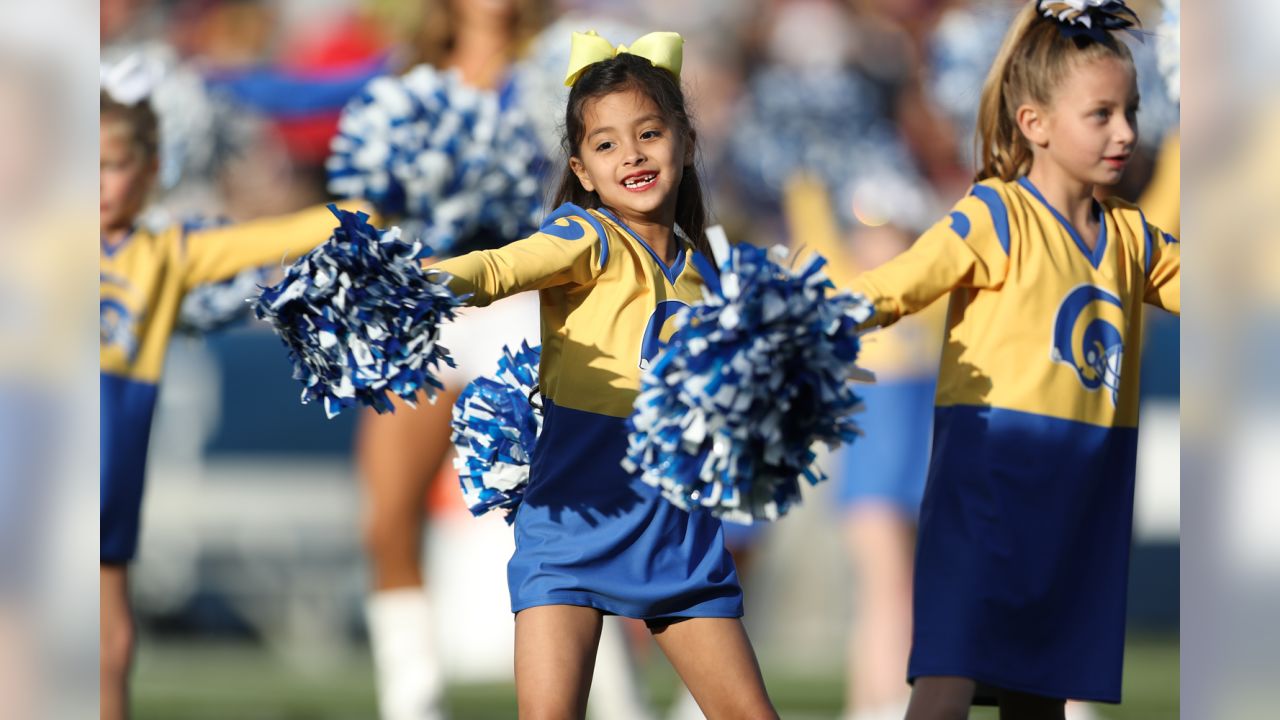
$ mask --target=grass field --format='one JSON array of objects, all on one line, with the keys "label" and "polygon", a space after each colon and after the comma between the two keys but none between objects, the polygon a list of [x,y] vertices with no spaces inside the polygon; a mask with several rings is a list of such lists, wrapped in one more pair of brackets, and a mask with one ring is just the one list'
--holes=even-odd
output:
[{"label": "grass field", "polygon": [[[143,641],[134,682],[134,716],[139,720],[351,720],[375,718],[371,663],[367,655],[358,655],[322,672],[290,671],[274,661],[271,655],[252,645],[184,645]],[[1098,707],[1100,715],[1107,720],[1170,720],[1178,717],[1179,662],[1177,638],[1132,637],[1127,648],[1123,705]],[[799,676],[765,665],[766,679],[770,693],[783,718],[836,718],[841,708],[843,690],[838,668],[823,676]],[[508,684],[450,686],[447,699],[452,720],[480,720],[515,717],[514,687]],[[645,678],[654,707],[667,707],[679,682],[665,661],[657,660],[645,666]],[[996,713],[977,709],[972,717],[993,720]]]}]

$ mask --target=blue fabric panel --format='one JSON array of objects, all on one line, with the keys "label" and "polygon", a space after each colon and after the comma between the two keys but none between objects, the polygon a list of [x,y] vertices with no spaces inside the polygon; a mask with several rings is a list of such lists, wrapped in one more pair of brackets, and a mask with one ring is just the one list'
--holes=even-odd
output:
[{"label": "blue fabric panel", "polygon": [[157,385],[104,373],[100,373],[100,561],[106,563],[122,564],[131,561],[136,551],[139,519],[150,430],[157,394]]},{"label": "blue fabric panel", "polygon": [[1128,564],[1132,522],[1137,428],[1109,428],[1005,409],[967,406],[937,408],[932,459],[921,511],[915,574],[914,631],[909,677],[948,675],[968,677],[993,686],[1052,697],[1118,702],[1120,698]]}]

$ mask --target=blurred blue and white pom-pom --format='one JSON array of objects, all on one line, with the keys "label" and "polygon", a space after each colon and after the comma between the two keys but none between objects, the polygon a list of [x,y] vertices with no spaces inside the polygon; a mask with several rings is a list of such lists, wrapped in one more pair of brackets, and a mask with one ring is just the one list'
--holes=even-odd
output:
[{"label": "blurred blue and white pom-pom", "polygon": [[[253,316],[250,303],[260,292],[262,286],[269,282],[273,274],[271,267],[248,269],[225,281],[196,286],[187,292],[180,306],[176,329],[181,332],[193,334],[206,334],[226,329],[245,321]],[[221,218],[211,219],[196,217],[183,222],[184,233],[208,228],[228,225],[229,221]]]},{"label": "blurred blue and white pom-pom", "polygon": [[282,282],[263,290],[254,307],[258,317],[269,320],[289,350],[295,377],[303,382],[302,402],[321,399],[329,418],[358,403],[372,407],[379,413],[394,409],[386,393],[393,392],[412,406],[418,391],[425,391],[431,401],[443,386],[437,375],[441,362],[453,365],[447,349],[438,344],[440,324],[452,319],[460,300],[447,286],[447,274],[422,267],[418,258],[431,252],[419,241],[403,241],[398,228],[381,231],[369,224],[367,214],[345,211],[329,206],[340,222],[331,238],[289,267]]},{"label": "blurred blue and white pom-pom", "polygon": [[[891,106],[884,90],[867,74],[851,68],[798,68],[771,64],[756,71],[749,80],[727,147],[727,157],[737,187],[750,202],[768,206],[780,203],[787,183],[798,173],[817,174],[831,190],[839,219],[851,228],[887,223],[911,230],[925,230],[937,215],[936,198],[920,174],[898,128],[891,120]],[[867,214],[866,187],[893,185],[896,198]]]},{"label": "blurred blue and white pom-pom", "polygon": [[540,205],[538,174],[545,165],[533,131],[522,114],[502,111],[497,93],[477,90],[464,83],[456,71],[442,72],[422,64],[402,76],[376,78],[344,108],[326,165],[330,190],[339,196],[368,199],[385,215],[419,220],[423,241],[441,255],[448,255],[453,245],[486,222],[512,233],[511,238],[536,228]]},{"label": "blurred blue and white pom-pom", "polygon": [[718,281],[711,279],[703,302],[676,315],[676,330],[669,344],[645,373],[629,426],[629,448],[623,466],[661,490],[664,496],[681,508],[703,507],[726,520],[744,523],[777,519],[801,499],[801,479],[812,485],[826,478],[815,465],[814,442],[833,446],[852,441],[860,432],[852,416],[862,407],[853,382],[871,377],[855,365],[860,346],[857,325],[872,316],[871,304],[846,292],[835,293],[822,268],[826,261],[816,254],[796,270],[782,266],[788,252],[780,246],[770,251],[739,244],[730,251]]},{"label": "blurred blue and white pom-pom", "polygon": [[973,144],[962,139],[974,137],[980,97],[983,84],[1018,7],[1002,0],[976,0],[960,4],[950,4],[942,12],[927,41],[928,63],[925,69],[923,88],[935,107],[942,111],[955,129],[958,149],[972,164]]},{"label": "blurred blue and white pom-pom", "polygon": [[481,185],[481,192],[485,199],[479,219],[479,225],[511,240],[524,237],[537,231],[543,216],[543,181],[549,170],[549,162],[538,138],[534,124],[519,107],[506,107],[504,103],[500,108],[500,115],[491,155],[492,161]]},{"label": "blurred blue and white pom-pom", "polygon": [[473,515],[479,516],[495,509],[506,509],[509,524],[514,518],[514,511],[521,501],[529,478],[532,453],[543,423],[542,406],[533,399],[537,393],[540,346],[532,348],[524,342],[516,353],[505,347],[496,374],[479,378],[470,383],[461,394],[453,409],[452,437],[457,453],[454,461],[465,502]]},{"label": "blurred blue and white pom-pom", "polygon": [[1167,93],[1174,102],[1180,102],[1180,0],[1164,0],[1162,18],[1158,28],[1156,49],[1161,75],[1165,79]]}]

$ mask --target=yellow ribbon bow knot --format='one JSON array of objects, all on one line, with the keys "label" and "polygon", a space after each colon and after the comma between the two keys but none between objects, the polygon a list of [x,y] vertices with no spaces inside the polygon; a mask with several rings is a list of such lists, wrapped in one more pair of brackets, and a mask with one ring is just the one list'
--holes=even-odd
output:
[{"label": "yellow ribbon bow knot", "polygon": [[626,45],[614,46],[594,31],[573,32],[568,70],[565,81],[566,86],[573,86],[583,71],[591,65],[625,53],[645,58],[655,66],[666,70],[679,77],[682,65],[683,38],[676,32],[651,32],[634,41],[629,49]]}]

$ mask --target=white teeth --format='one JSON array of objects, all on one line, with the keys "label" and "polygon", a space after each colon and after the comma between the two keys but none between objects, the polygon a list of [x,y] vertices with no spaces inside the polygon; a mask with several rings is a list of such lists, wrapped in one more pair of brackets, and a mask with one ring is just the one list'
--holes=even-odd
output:
[{"label": "white teeth", "polygon": [[624,181],[624,186],[631,188],[637,187],[646,184],[654,179],[655,175],[646,175],[644,176],[640,176]]}]

